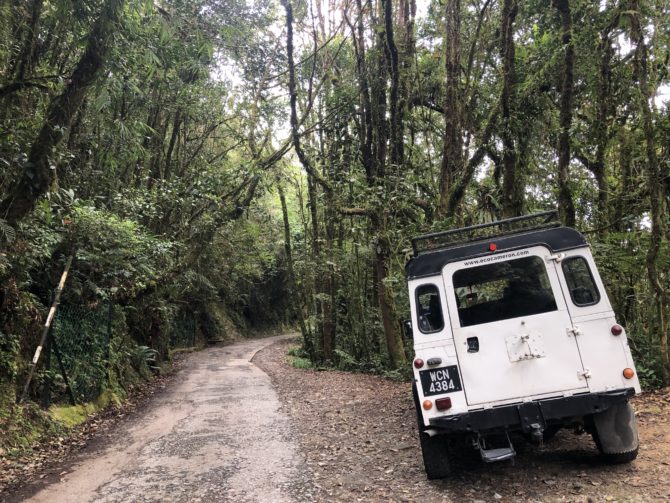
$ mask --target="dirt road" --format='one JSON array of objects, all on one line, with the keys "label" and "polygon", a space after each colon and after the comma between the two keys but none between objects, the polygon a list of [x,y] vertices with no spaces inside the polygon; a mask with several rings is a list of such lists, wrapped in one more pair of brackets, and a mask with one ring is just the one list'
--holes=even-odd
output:
[{"label": "dirt road", "polygon": [[447,480],[434,482],[426,481],[418,441],[414,408],[409,384],[394,382],[374,376],[333,371],[298,370],[286,363],[287,340],[258,353],[253,361],[271,376],[281,399],[282,407],[300,427],[299,438],[316,490],[314,502],[419,502],[423,503],[542,502],[670,502],[670,389],[644,394],[634,399],[639,424],[641,445],[639,458],[631,464],[611,466],[603,463],[589,435],[576,435],[562,430],[553,440],[540,447],[515,443],[518,454],[516,460],[485,465],[475,451],[464,452],[453,476]]},{"label": "dirt road", "polygon": [[249,362],[257,351],[278,339],[273,338],[250,341],[225,347],[212,348],[190,355],[170,387],[125,424],[121,424],[103,448],[83,450],[69,468],[58,474],[58,480],[50,484],[48,479],[40,486],[28,487],[15,496],[14,501],[23,501],[32,491],[31,502],[156,502],[181,501],[289,502],[311,500],[310,485],[304,482],[304,462],[294,441],[295,431],[287,416],[279,411],[279,401],[268,376]]}]

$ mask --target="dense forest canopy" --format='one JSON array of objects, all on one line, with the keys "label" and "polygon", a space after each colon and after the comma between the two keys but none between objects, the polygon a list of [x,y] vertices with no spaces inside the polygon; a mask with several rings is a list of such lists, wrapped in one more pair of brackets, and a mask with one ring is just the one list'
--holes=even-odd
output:
[{"label": "dense forest canopy", "polygon": [[647,0],[437,0],[324,0],[250,2],[242,0],[0,0],[0,391],[9,400],[24,380],[55,285],[69,256],[75,258],[62,303],[92,311],[111,302],[108,349],[90,357],[106,360],[107,378],[122,385],[137,360],[164,359],[176,344],[175,327],[187,326],[198,339],[213,339],[236,330],[297,325],[303,337],[305,356],[315,364],[376,371],[403,369],[411,349],[400,328],[408,309],[403,270],[413,235],[558,207],[562,221],[588,234],[620,321],[627,326],[642,379],[650,386],[670,382],[668,335],[670,320],[670,113],[666,103],[670,52],[670,6]]}]

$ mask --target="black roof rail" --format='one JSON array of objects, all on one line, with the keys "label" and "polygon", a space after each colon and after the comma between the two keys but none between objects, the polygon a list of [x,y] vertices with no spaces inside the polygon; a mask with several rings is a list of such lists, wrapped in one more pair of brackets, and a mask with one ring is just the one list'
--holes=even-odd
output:
[{"label": "black roof rail", "polygon": [[486,239],[503,235],[560,226],[557,209],[549,211],[540,212],[529,215],[510,218],[482,224],[423,235],[412,239],[413,252],[415,257],[423,253],[450,248],[472,241]]}]

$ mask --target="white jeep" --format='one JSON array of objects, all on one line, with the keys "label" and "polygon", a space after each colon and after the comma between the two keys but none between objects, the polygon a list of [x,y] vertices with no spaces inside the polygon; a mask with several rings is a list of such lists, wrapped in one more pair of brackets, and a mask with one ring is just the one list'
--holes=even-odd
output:
[{"label": "white jeep", "polygon": [[450,450],[454,440],[465,439],[478,449],[484,462],[510,459],[516,455],[509,433],[519,432],[538,443],[565,427],[592,434],[599,452],[611,462],[627,462],[636,458],[639,447],[635,415],[627,400],[641,390],[624,329],[617,323],[585,237],[574,229],[558,226],[555,212],[546,212],[414,238],[414,256],[406,265],[415,355],[413,390],[425,469],[429,479],[446,477],[450,471]]}]

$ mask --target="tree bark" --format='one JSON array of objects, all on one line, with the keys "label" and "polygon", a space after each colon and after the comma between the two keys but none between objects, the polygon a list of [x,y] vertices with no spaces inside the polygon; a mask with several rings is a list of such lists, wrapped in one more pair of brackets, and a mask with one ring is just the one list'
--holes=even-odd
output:
[{"label": "tree bark", "polygon": [[560,110],[560,128],[558,144],[558,181],[559,185],[558,204],[562,222],[569,227],[575,227],[575,210],[572,193],[569,183],[570,179],[570,162],[571,158],[570,141],[570,131],[572,119],[573,78],[574,56],[574,47],[572,41],[572,27],[571,12],[569,0],[554,0],[554,5],[560,14],[561,24],[561,40],[564,51],[563,69],[561,85]]},{"label": "tree bark", "polygon": [[289,218],[286,200],[284,192],[280,182],[278,182],[277,187],[279,195],[282,212],[284,231],[284,244],[287,266],[287,273],[289,277],[289,285],[290,293],[297,297],[288,305],[292,306],[293,314],[297,318],[302,335],[304,349],[314,359],[314,346],[307,328],[303,311],[305,305],[302,290],[298,289],[296,280],[293,260]]},{"label": "tree bark", "polygon": [[462,106],[460,87],[460,0],[448,0],[446,10],[446,38],[445,42],[446,62],[446,78],[444,111],[445,129],[443,141],[443,152],[441,165],[440,190],[437,212],[438,218],[453,217],[449,212],[452,187],[457,176],[462,174],[464,166],[463,153]]},{"label": "tree bark", "polygon": [[521,215],[523,210],[523,199],[522,180],[517,168],[517,158],[516,145],[514,139],[514,132],[517,128],[513,121],[512,110],[515,105],[516,83],[515,60],[514,25],[518,9],[516,0],[503,0],[501,20],[501,58],[503,62],[503,80],[501,98],[501,137],[503,149],[502,156],[503,183],[502,190],[502,209],[504,217],[512,217]]},{"label": "tree bark", "polygon": [[398,49],[395,41],[393,23],[392,4],[392,0],[382,0],[384,8],[384,17],[386,40],[386,46],[389,57],[389,65],[391,81],[389,106],[390,116],[390,163],[395,172],[399,172],[399,168],[402,164],[404,160],[404,130],[403,126],[404,100],[400,93],[400,74]]},{"label": "tree bark", "polygon": [[15,224],[26,216],[34,207],[38,199],[47,192],[54,177],[54,171],[50,165],[49,158],[62,139],[65,131],[70,125],[89,88],[98,77],[108,55],[111,35],[114,31],[125,0],[107,0],[88,37],[87,46],[63,92],[51,102],[42,127],[31,147],[23,174],[7,191],[9,195],[0,202],[0,216],[11,224]]},{"label": "tree bark", "polygon": [[662,375],[665,385],[670,384],[670,352],[668,336],[668,329],[665,317],[669,299],[658,269],[659,256],[665,235],[665,220],[667,216],[665,208],[664,178],[660,168],[655,146],[655,132],[650,104],[653,97],[652,87],[649,82],[648,50],[639,16],[640,6],[638,1],[632,1],[630,14],[631,20],[631,38],[636,44],[634,55],[634,75],[639,85],[639,104],[646,147],[647,181],[649,188],[651,229],[650,244],[646,258],[648,276],[655,298],[657,310],[657,328],[662,368]]},{"label": "tree bark", "polygon": [[31,74],[36,63],[36,58],[39,24],[43,7],[43,0],[32,0],[30,10],[30,18],[25,27],[21,50],[14,64],[13,79],[17,82],[21,82],[25,80],[27,75]]}]

